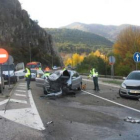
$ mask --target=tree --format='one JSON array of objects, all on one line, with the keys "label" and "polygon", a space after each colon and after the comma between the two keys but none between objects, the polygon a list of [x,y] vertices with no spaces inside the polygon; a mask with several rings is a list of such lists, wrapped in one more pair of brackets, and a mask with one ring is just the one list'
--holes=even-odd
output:
[{"label": "tree", "polygon": [[104,74],[107,72],[105,70],[106,64],[104,60],[105,59],[103,59],[100,57],[92,54],[95,54],[92,52],[91,54],[84,58],[84,60],[80,63],[82,64],[78,65],[77,70],[78,71],[82,73],[86,73],[90,71],[89,70],[92,68],[96,68],[98,70],[99,74]]},{"label": "tree", "polygon": [[76,53],[75,54],[74,53],[70,59],[70,57],[65,60],[64,62],[65,66],[71,65],[72,67],[76,66],[82,62],[84,58],[84,55],[80,55]]},{"label": "tree", "polygon": [[[116,57],[117,59],[117,63],[118,61],[116,68],[118,73],[118,71],[121,65],[126,65],[130,68],[128,72],[129,73],[130,71],[135,69],[135,62],[133,60],[133,54],[136,52],[140,52],[140,28],[132,26],[131,26],[127,28],[120,32],[120,33],[117,38],[117,40],[113,47],[114,54],[118,57]],[[121,74],[123,74],[122,71]],[[140,66],[139,67],[140,69]]]}]

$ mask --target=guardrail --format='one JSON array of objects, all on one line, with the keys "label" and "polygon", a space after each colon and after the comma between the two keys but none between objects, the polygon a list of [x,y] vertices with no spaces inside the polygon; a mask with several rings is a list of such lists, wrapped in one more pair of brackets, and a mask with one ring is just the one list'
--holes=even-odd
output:
[{"label": "guardrail", "polygon": [[[105,75],[99,75],[99,77],[106,78],[115,79],[119,79],[123,80],[123,76],[117,76]],[[83,75],[88,76],[90,74],[88,73],[80,73],[80,75]]]}]

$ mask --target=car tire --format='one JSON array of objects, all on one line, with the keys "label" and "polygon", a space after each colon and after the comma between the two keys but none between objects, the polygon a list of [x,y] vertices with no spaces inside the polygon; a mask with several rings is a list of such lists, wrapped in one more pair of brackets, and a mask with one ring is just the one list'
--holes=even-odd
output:
[{"label": "car tire", "polygon": [[79,92],[82,88],[82,83],[81,83],[78,88],[78,90]]},{"label": "car tire", "polygon": [[118,91],[120,97],[123,97],[123,94],[122,96],[119,89],[119,93]]},{"label": "car tire", "polygon": [[44,87],[43,90],[43,91],[46,96],[48,93],[45,89]]}]

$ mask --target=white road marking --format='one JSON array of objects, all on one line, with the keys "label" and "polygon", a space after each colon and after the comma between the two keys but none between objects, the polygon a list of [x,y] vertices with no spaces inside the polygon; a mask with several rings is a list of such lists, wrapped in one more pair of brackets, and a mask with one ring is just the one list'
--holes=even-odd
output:
[{"label": "white road marking", "polygon": [[26,97],[26,95],[22,94],[15,94],[13,95],[20,96]]},{"label": "white road marking", "polygon": [[[0,111],[0,115],[10,120],[23,125],[39,130],[45,130],[45,128],[40,117],[35,104],[30,90],[28,92],[27,90],[29,97],[29,99],[31,106],[30,108],[18,109],[16,109],[6,110],[6,112],[4,111]],[[15,99],[10,99],[10,101],[15,101]],[[6,100],[2,103],[6,103],[7,100],[8,102],[8,99]]]},{"label": "white road marking", "polygon": [[135,111],[140,113],[140,110],[127,106],[124,105],[110,100],[99,96],[86,91],[81,90],[84,92],[88,94],[96,97],[109,102],[117,105],[131,110]]},{"label": "white road marking", "polygon": [[14,91],[21,92],[27,92],[24,90],[16,90]]},{"label": "white road marking", "polygon": [[19,90],[26,90],[28,88],[24,87],[18,87]]},{"label": "white road marking", "polygon": [[0,105],[6,104],[7,103],[9,99],[7,99],[2,101],[1,100]]},{"label": "white road marking", "polygon": [[[100,81],[99,80],[99,84],[100,84],[113,87],[120,88],[120,86],[110,84],[104,83]],[[82,79],[82,80],[90,82],[94,82],[92,80],[84,79]]]},{"label": "white road marking", "polygon": [[28,84],[20,84],[17,86],[26,86]]},{"label": "white road marking", "polygon": [[20,103],[27,104],[27,101],[14,99],[10,99],[10,102],[16,102]]}]

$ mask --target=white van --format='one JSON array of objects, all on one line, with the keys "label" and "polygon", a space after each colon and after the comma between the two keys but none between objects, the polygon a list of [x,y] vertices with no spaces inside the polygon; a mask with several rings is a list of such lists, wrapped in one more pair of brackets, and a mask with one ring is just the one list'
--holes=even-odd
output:
[{"label": "white van", "polygon": [[24,78],[25,74],[24,69],[25,71],[25,66],[23,62],[19,63],[18,63],[15,68],[15,74],[19,79]]},{"label": "white van", "polygon": [[2,65],[2,72],[4,79],[4,81],[8,83],[9,79],[11,81],[9,82],[16,83],[17,82],[17,78],[15,74],[15,67],[14,63],[8,65],[7,63],[3,64]]}]

